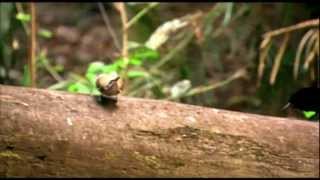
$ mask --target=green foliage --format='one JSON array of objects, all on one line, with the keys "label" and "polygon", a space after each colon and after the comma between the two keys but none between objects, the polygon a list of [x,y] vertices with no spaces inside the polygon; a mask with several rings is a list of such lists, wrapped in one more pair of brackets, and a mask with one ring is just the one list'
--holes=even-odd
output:
[{"label": "green foliage", "polygon": [[312,119],[311,118],[316,115],[316,112],[312,111],[303,111],[304,117],[308,119]]},{"label": "green foliage", "polygon": [[16,19],[19,20],[24,23],[28,23],[31,19],[31,18],[30,14],[26,14],[26,13],[19,12],[18,14],[17,12]]},{"label": "green foliage", "polygon": [[31,83],[31,79],[29,70],[27,65],[24,65],[23,71],[24,69],[23,73],[23,77],[21,83],[23,86],[29,86]]},{"label": "green foliage", "polygon": [[49,39],[50,38],[53,36],[52,32],[46,29],[40,29],[38,33],[41,37]]},{"label": "green foliage", "polygon": [[128,77],[132,79],[140,77],[147,77],[148,75],[149,74],[143,71],[137,71],[131,70],[133,71],[129,71],[127,75],[128,75]]},{"label": "green foliage", "polygon": [[84,93],[89,94],[87,93],[91,93],[91,89],[89,85],[88,87],[87,85],[80,82],[77,82],[70,84],[68,88],[68,91],[71,92]]},{"label": "green foliage", "polygon": [[[15,42],[19,43],[19,37],[15,35],[17,30],[18,32],[22,27],[25,32],[25,35],[29,35],[29,26],[26,24],[30,23],[31,18],[30,14],[17,11],[14,3],[1,3],[0,6],[1,19],[0,22],[0,56],[3,61],[1,61],[0,67],[6,71],[0,75],[0,79],[5,77],[7,81],[10,81],[9,72],[11,71],[12,67],[20,58],[17,54],[25,54],[24,57],[28,57],[27,54],[27,48],[21,48],[18,46],[15,50],[12,44]],[[64,67],[60,66],[51,67],[49,61],[44,53],[42,49],[40,49],[40,54],[37,55],[37,67],[41,68],[45,68],[52,76],[57,76],[57,72],[62,71]],[[28,65],[25,64],[23,70],[23,77],[19,80],[21,85],[26,86],[30,86],[30,74],[29,70]],[[39,36],[47,39],[52,37],[52,32],[46,29],[39,28],[38,33]],[[21,3],[17,4],[22,7]]]},{"label": "green foliage", "polygon": [[[107,64],[107,65],[102,62],[94,62],[90,63],[85,74],[86,79],[81,81],[75,81],[67,85],[67,89],[69,92],[88,93],[98,94],[98,91],[95,86],[95,81],[97,76],[102,73],[107,74],[115,73],[120,74],[127,69],[123,58],[118,58],[111,64]],[[137,78],[150,76],[147,72],[140,70],[136,70],[133,68],[140,68],[144,66],[144,62],[149,61],[156,61],[159,57],[159,53],[156,51],[146,47],[140,46],[131,50],[131,52],[129,55],[129,65],[133,65],[131,66],[127,73],[127,77],[131,79],[135,79]]]}]

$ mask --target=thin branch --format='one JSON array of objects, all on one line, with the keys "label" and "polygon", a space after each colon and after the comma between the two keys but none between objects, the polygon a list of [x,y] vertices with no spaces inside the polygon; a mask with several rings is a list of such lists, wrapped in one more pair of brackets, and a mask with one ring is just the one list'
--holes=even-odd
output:
[{"label": "thin branch", "polygon": [[155,3],[151,3],[146,7],[142,10],[129,21],[126,28],[128,29],[134,24],[144,15],[153,8],[157,6],[158,5],[160,4],[157,2],[153,2]]},{"label": "thin branch", "polygon": [[127,78],[127,76],[126,78],[129,64],[128,51],[128,31],[127,27],[126,29],[128,20],[127,13],[125,8],[125,4],[122,2],[120,3],[114,3],[115,8],[119,11],[121,17],[122,27],[122,56],[124,60],[125,64],[124,70],[121,76],[122,76],[123,79],[125,83]]},{"label": "thin branch", "polygon": [[[64,81],[64,79],[57,73],[49,62],[50,61],[44,61],[43,58],[40,57],[39,59],[45,68],[56,81],[61,82],[59,81]],[[42,56],[46,57],[47,55],[47,49],[44,49],[41,53],[40,51],[40,56]]]},{"label": "thin branch", "polygon": [[312,35],[314,31],[313,29],[310,29],[303,37],[300,42],[298,48],[295,58],[294,65],[294,72],[293,70],[294,75],[294,79],[297,79],[299,70],[299,67],[301,55],[305,46],[305,45],[308,40]]},{"label": "thin branch", "polygon": [[167,54],[160,60],[159,61],[158,63],[153,66],[152,67],[150,70],[152,72],[156,70],[166,63],[173,57],[181,50],[187,45],[188,45],[190,41],[191,41],[194,36],[194,33],[192,32],[188,32],[190,33],[187,33],[185,38],[180,42]]},{"label": "thin branch", "polygon": [[119,52],[121,51],[120,44],[112,27],[109,20],[108,15],[104,7],[103,3],[99,2],[98,1],[98,6],[100,11],[105,24],[114,42],[115,46]]},{"label": "thin branch", "polygon": [[264,38],[271,37],[286,33],[299,29],[305,28],[308,27],[319,27],[319,19],[312,19],[314,20],[310,20],[299,23],[295,25],[290,26],[279,29],[269,32],[265,33],[263,36]]},{"label": "thin branch", "polygon": [[288,43],[289,37],[290,36],[289,33],[286,33],[283,41],[281,45],[277,55],[275,59],[275,63],[272,69],[272,70],[269,82],[272,86],[273,85],[277,76],[280,66],[283,55],[286,49]]},{"label": "thin branch", "polygon": [[32,2],[28,5],[30,5],[31,17],[31,30],[30,47],[30,55],[29,64],[29,68],[31,79],[31,85],[32,87],[36,87],[36,44],[36,31],[37,33],[36,27],[36,9],[35,4],[36,3]]},{"label": "thin branch", "polygon": [[128,55],[128,35],[127,24],[128,20],[127,13],[125,8],[125,4],[122,2],[120,3],[115,3],[114,2],[115,6],[119,12],[121,17],[122,27],[122,54],[123,58],[127,59]]},{"label": "thin branch", "polygon": [[259,58],[258,75],[258,79],[257,84],[258,88],[260,86],[260,82],[262,78],[264,71],[265,66],[268,53],[269,50],[271,46],[271,43],[270,38],[266,38],[268,39],[263,40],[260,46],[260,54]]},{"label": "thin branch", "polygon": [[317,31],[316,38],[316,39],[313,45],[313,50],[309,53],[308,53],[309,55],[307,57],[303,66],[305,70],[306,69],[307,70],[312,62],[314,62],[312,61],[316,59],[314,58],[319,50],[319,31]]},{"label": "thin branch", "polygon": [[[224,86],[229,83],[239,78],[241,78],[245,76],[246,75],[246,71],[244,67],[243,69],[241,69],[236,72],[231,76],[225,80],[222,81],[208,86],[200,86],[192,89],[184,95],[182,97],[187,97],[193,96],[199,94],[204,93],[211,90]],[[177,99],[174,97],[169,97],[170,100]],[[181,97],[177,97],[177,98],[181,98]]]}]

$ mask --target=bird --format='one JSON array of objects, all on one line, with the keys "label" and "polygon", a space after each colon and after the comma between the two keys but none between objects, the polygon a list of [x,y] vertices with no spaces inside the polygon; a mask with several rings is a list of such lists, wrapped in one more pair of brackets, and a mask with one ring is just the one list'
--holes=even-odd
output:
[{"label": "bird", "polygon": [[119,75],[115,73],[110,73],[112,74],[101,74],[97,76],[96,81],[96,86],[99,91],[101,94],[101,98],[105,98],[115,100],[117,100],[117,95],[122,91],[123,87],[123,82]]},{"label": "bird", "polygon": [[289,107],[290,107],[301,110],[302,111],[313,111],[317,113],[315,114],[319,114],[320,112],[320,88],[319,88],[315,86],[310,86],[312,87],[307,87],[300,89],[291,95],[289,99],[287,104],[282,108],[283,110],[288,108]]}]

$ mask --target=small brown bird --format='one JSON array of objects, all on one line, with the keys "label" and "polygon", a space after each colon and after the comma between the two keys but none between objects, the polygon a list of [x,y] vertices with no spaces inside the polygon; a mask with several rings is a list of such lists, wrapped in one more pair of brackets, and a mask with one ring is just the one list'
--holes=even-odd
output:
[{"label": "small brown bird", "polygon": [[122,91],[123,87],[123,83],[121,79],[118,74],[114,73],[112,74],[101,74],[97,76],[96,82],[96,86],[99,91],[100,91],[102,96],[108,98],[115,99],[116,101],[116,95],[117,95]]}]

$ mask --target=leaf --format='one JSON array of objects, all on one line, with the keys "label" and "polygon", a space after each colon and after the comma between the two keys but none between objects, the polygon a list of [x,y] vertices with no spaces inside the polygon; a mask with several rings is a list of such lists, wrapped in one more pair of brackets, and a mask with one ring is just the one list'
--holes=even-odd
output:
[{"label": "leaf", "polygon": [[176,98],[180,97],[186,93],[191,87],[191,83],[190,80],[184,80],[180,81],[173,85],[173,87],[171,89],[171,98]]},{"label": "leaf", "polygon": [[89,68],[88,66],[87,73],[85,74],[92,73],[94,74],[101,73],[103,72],[104,64],[105,63],[100,62],[92,62],[94,63],[90,63]]},{"label": "leaf", "polygon": [[27,65],[24,65],[23,77],[21,83],[23,86],[29,86],[31,83],[30,73]]},{"label": "leaf", "polygon": [[29,22],[31,19],[31,15],[29,14],[24,13],[20,12],[18,14],[17,12],[16,19],[17,19],[23,22]]},{"label": "leaf", "polygon": [[129,64],[135,65],[138,66],[142,65],[142,61],[140,59],[134,58],[130,58],[129,60]]},{"label": "leaf", "polygon": [[128,44],[128,49],[134,49],[139,47],[142,45],[140,43],[133,41],[129,41]]},{"label": "leaf", "polygon": [[151,49],[147,47],[142,47],[135,49],[135,50],[131,58],[138,59],[142,61],[147,60],[155,60],[159,59],[160,55],[159,54],[156,50]]},{"label": "leaf", "polygon": [[230,22],[231,18],[232,11],[234,3],[232,1],[231,3],[227,3],[226,5],[226,9],[225,16],[223,21],[223,25],[225,26]]},{"label": "leaf", "polygon": [[91,93],[91,94],[96,95],[102,94],[96,89],[98,88],[94,88],[92,92]]},{"label": "leaf", "polygon": [[129,78],[145,77],[148,76],[148,73],[147,73],[143,71],[137,71],[131,70],[133,71],[129,71],[127,75]]},{"label": "leaf", "polygon": [[107,73],[116,72],[119,68],[114,64],[110,64],[112,65],[104,65],[102,69],[103,69],[103,73]]},{"label": "leaf", "polygon": [[125,66],[125,62],[123,58],[120,58],[118,59],[113,63],[119,70],[124,68]]},{"label": "leaf", "polygon": [[88,73],[87,75],[86,73],[86,77],[93,86],[95,83],[96,77],[97,75],[92,73]]},{"label": "leaf", "polygon": [[189,22],[188,22],[181,17],[182,18],[177,18],[166,22],[161,25],[154,31],[145,44],[146,47],[153,49],[157,49],[165,43],[166,43],[170,36],[176,32],[180,29],[188,25]]},{"label": "leaf", "polygon": [[313,111],[303,111],[304,116],[308,119],[309,119],[315,115],[317,113]]},{"label": "leaf", "polygon": [[46,29],[40,29],[38,33],[39,35],[45,38],[51,38],[52,36],[52,32]]},{"label": "leaf", "polygon": [[84,93],[88,94],[92,92],[91,91],[90,87],[87,86],[79,82],[77,82],[72,84],[68,87],[68,91],[71,92]]},{"label": "leaf", "polygon": [[58,72],[60,72],[64,71],[64,66],[60,64],[58,64],[54,66],[53,69]]}]

